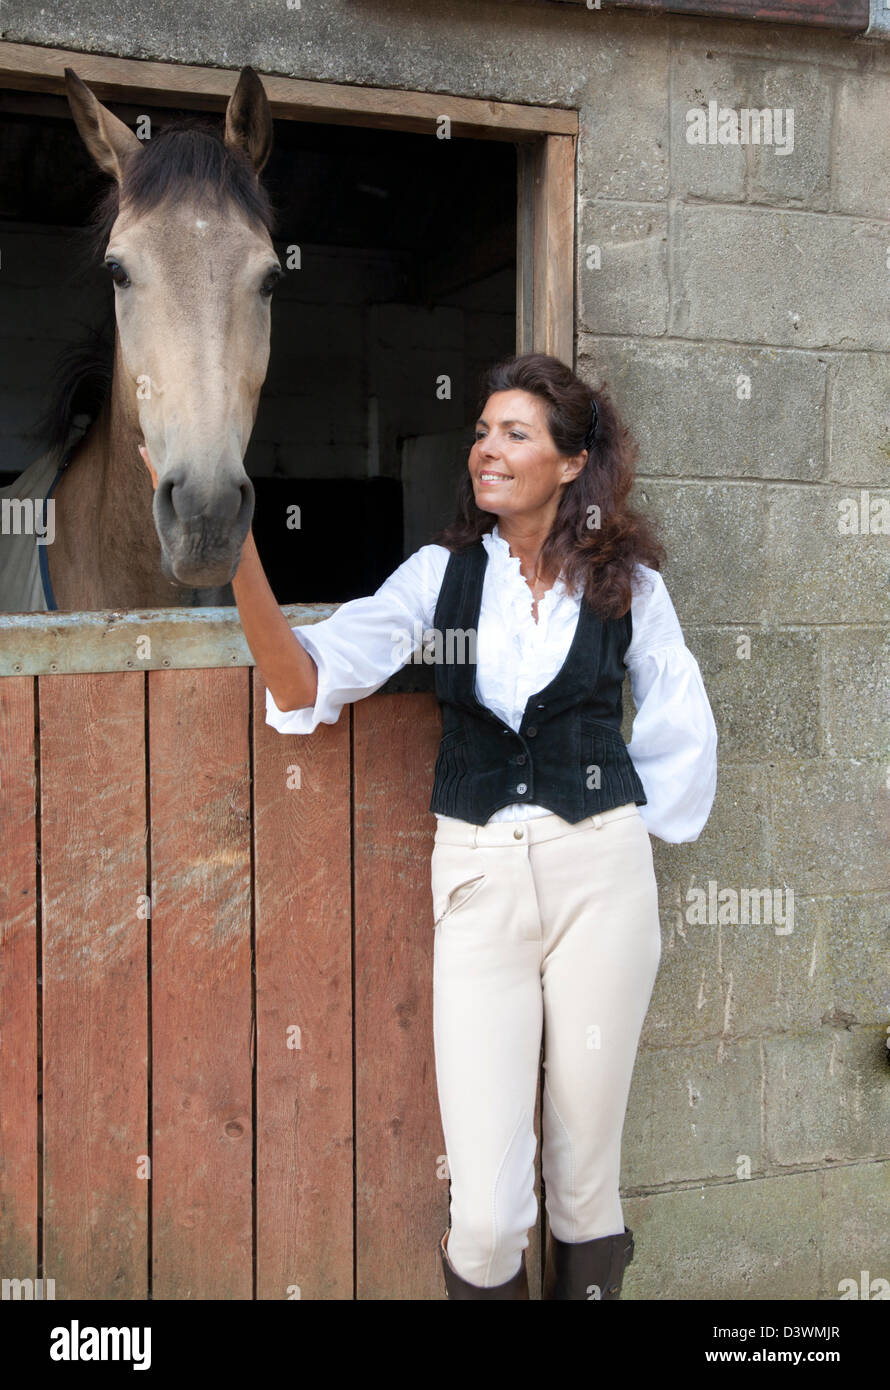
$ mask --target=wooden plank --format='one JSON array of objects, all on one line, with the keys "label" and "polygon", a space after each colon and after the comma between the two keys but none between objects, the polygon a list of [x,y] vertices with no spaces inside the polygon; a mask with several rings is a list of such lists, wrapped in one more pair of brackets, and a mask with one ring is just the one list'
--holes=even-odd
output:
[{"label": "wooden plank", "polygon": [[282,735],[265,722],[265,686],[254,671],[254,811],[257,1064],[257,1298],[353,1299],[353,1134],[352,923],[349,710],[332,726],[322,725],[312,736]]},{"label": "wooden plank", "polygon": [[534,276],[535,254],[534,230],[535,226],[535,177],[541,146],[523,145],[517,147],[517,241],[516,264],[516,351],[518,356],[534,350]]},{"label": "wooden plank", "polygon": [[56,1279],[56,1299],[142,1299],[147,1297],[148,1180],[147,1175],[147,953],[144,744],[144,678],[137,674],[46,676],[39,680],[44,1093],[43,1110],[45,1276]]},{"label": "wooden plank", "polygon": [[[757,21],[774,23],[778,22],[858,33],[864,32],[869,23],[869,0],[772,0],[768,5],[756,0],[606,0],[602,10],[614,8],[642,9],[655,13],[677,13]],[[560,0],[561,3],[586,6],[587,0]]]},{"label": "wooden plank", "polygon": [[248,674],[243,671],[197,671],[149,672],[149,716],[152,913],[153,1293],[155,1299],[250,1299],[253,1287],[253,1012],[251,968],[250,766],[248,732]]},{"label": "wooden plank", "polygon": [[4,1277],[24,1279],[37,1277],[38,1157],[37,911],[36,848],[36,792],[34,722],[34,680],[22,677],[0,681],[0,825],[3,829],[3,871],[0,875],[0,1269]]},{"label": "wooden plank", "polygon": [[436,1246],[448,1218],[448,1180],[436,1085],[432,1025],[433,926],[428,873],[435,823],[427,809],[441,724],[434,695],[373,695],[353,705],[354,754],[356,1153],[356,1216],[357,1298],[431,1300],[444,1296]]},{"label": "wooden plank", "polygon": [[[316,82],[260,72],[274,117],[433,133],[439,116],[448,114],[453,135],[516,141],[537,138],[540,132],[574,134],[579,127],[576,110],[505,103],[415,91]],[[64,92],[64,66],[71,66],[101,100],[127,100],[221,111],[234,90],[238,74],[236,70],[118,58],[74,51],[0,42],[0,85],[43,92]]]},{"label": "wooden plank", "polygon": [[[76,673],[92,671],[174,669],[245,666],[253,662],[235,606],[201,608],[144,609],[0,614],[0,676]],[[281,606],[292,625],[309,625],[333,614],[339,604],[294,604]]]},{"label": "wooden plank", "polygon": [[[0,614],[0,677],[39,674],[72,674],[93,671],[231,668],[254,665],[236,606],[201,609],[148,609],[37,613],[22,615]],[[280,608],[292,625],[309,626],[335,613],[340,603],[284,604]],[[430,668],[408,664],[390,678],[382,689],[397,691],[432,688]]]},{"label": "wooden plank", "polygon": [[535,178],[534,241],[534,302],[533,317],[535,350],[555,355],[570,366],[574,365],[574,295],[575,273],[574,250],[575,198],[575,139],[569,136],[550,136],[542,142]]}]

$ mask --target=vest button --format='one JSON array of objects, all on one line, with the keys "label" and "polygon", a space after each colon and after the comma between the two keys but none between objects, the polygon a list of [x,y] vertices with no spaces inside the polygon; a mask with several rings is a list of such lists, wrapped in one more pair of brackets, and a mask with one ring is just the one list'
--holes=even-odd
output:
[{"label": "vest button", "polygon": [[530,726],[526,732],[528,737],[535,737],[537,733],[537,730],[535,726]]},{"label": "vest button", "polygon": [[518,765],[523,765],[527,760],[527,755],[523,754],[519,754],[515,760]]},{"label": "vest button", "polygon": [[518,840],[523,838],[524,831],[518,828],[513,830],[514,838]]},{"label": "vest button", "polygon": [[516,788],[517,793],[521,795],[527,793],[527,784],[523,783],[519,783]]}]

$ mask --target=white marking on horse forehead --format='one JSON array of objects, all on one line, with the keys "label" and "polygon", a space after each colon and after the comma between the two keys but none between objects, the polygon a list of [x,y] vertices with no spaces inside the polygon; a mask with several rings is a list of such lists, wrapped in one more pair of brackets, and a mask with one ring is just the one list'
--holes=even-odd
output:
[{"label": "white marking on horse forehead", "polygon": [[199,232],[203,234],[209,225],[208,221],[203,219],[197,218],[195,221],[195,225]]}]

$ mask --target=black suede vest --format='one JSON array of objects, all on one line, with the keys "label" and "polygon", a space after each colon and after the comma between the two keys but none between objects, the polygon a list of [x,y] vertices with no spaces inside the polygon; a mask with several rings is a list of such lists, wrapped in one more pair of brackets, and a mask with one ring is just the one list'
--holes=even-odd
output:
[{"label": "black suede vest", "polygon": [[631,612],[619,619],[601,620],[582,597],[577,627],[565,662],[551,683],[528,699],[518,733],[478,700],[475,692],[476,666],[472,650],[458,635],[477,632],[487,554],[481,541],[449,557],[434,616],[434,627],[441,640],[434,668],[436,694],[442,713],[442,736],[436,763],[430,810],[483,826],[497,809],[515,802],[542,806],[574,824],[588,816],[627,803],[645,804],[647,799],[621,733],[623,682],[627,671],[622,660],[632,636]]}]

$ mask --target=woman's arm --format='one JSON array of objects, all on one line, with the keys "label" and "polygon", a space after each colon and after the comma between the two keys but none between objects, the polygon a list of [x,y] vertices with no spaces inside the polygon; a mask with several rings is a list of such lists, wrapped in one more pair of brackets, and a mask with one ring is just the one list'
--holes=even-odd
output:
[{"label": "woman's arm", "polygon": [[251,527],[244,542],[241,557],[232,585],[246,639],[262,679],[278,709],[284,712],[314,706],[318,685],[318,669],[312,657],[296,638],[270,587],[257,551]]},{"label": "woman's arm", "polygon": [[[318,676],[316,663],[295,637],[271,590],[258,554],[251,527],[247,535],[232,586],[246,640],[264,683],[278,709],[284,712],[313,706],[316,700]],[[158,479],[144,444],[139,451],[156,489]]]},{"label": "woman's arm", "polygon": [[661,574],[649,569],[649,590],[633,596],[632,640],[625,654],[636,711],[628,751],[645,789],[648,802],[638,808],[649,832],[671,844],[696,841],[708,820],[716,794],[717,776],[717,729],[698,663],[686,645],[677,616]]},{"label": "woman's arm", "polygon": [[424,633],[434,621],[437,600],[448,559],[447,549],[429,544],[412,553],[372,594],[342,603],[331,616],[316,623],[292,627],[291,631],[315,662],[319,676],[314,707],[282,712],[266,689],[266,722],[282,734],[310,735],[321,723],[336,724],[344,704],[355,702],[375,692],[413,656],[417,658]]}]

